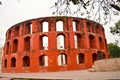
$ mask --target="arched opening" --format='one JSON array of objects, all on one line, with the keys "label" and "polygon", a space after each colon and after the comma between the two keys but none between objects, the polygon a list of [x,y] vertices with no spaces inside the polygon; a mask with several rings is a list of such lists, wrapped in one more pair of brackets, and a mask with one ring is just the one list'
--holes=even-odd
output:
[{"label": "arched opening", "polygon": [[100,25],[96,25],[96,33],[101,35],[103,30],[102,29]]},{"label": "arched opening", "polygon": [[99,41],[100,49],[104,49],[104,43],[102,38],[100,37],[99,36]]},{"label": "arched opening", "polygon": [[48,23],[49,22],[46,21],[42,22],[42,32],[48,32],[48,27],[49,29]]},{"label": "arched opening", "polygon": [[90,48],[96,48],[96,41],[94,36],[92,35],[90,35],[89,38],[89,42]]},{"label": "arched opening", "polygon": [[20,36],[19,35],[19,26],[16,26],[15,29],[14,33],[14,37]]},{"label": "arched opening", "polygon": [[24,56],[23,59],[23,67],[30,67],[30,60],[29,56]]},{"label": "arched opening", "polygon": [[61,34],[57,36],[57,49],[64,49],[65,47],[65,39],[64,35]]},{"label": "arched opening", "polygon": [[8,67],[7,66],[7,59],[5,59],[4,64],[4,68]]},{"label": "arched opening", "polygon": [[30,37],[26,37],[24,40],[24,51],[30,51]]},{"label": "arched opening", "polygon": [[87,32],[91,32],[91,28],[90,30],[91,26],[91,23],[89,22],[87,22]]},{"label": "arched opening", "polygon": [[48,56],[44,55],[41,55],[39,58],[39,66],[48,66]]},{"label": "arched opening", "polygon": [[93,63],[98,59],[97,56],[97,54],[95,53],[92,54],[92,59]]},{"label": "arched opening", "polygon": [[84,54],[80,53],[77,55],[77,64],[81,64],[85,62],[85,59]]},{"label": "arched opening", "polygon": [[18,48],[18,40],[16,38],[13,42],[12,52],[15,53],[17,52]]},{"label": "arched opening", "polygon": [[24,33],[27,34],[31,34],[32,32],[32,24],[33,23],[30,22],[26,23],[26,25],[24,29]]},{"label": "arched opening", "polygon": [[74,35],[74,38],[75,48],[78,48],[78,42],[77,35]]},{"label": "arched opening", "polygon": [[74,38],[75,48],[83,48],[84,41],[83,43],[82,36],[80,34],[76,34],[75,36],[74,34]]},{"label": "arched opening", "polygon": [[60,55],[59,53],[58,60],[58,65],[63,65],[67,64],[67,55],[63,53],[61,53]]},{"label": "arched opening", "polygon": [[57,21],[56,24],[56,31],[63,31],[64,30],[63,25],[63,21]]},{"label": "arched opening", "polygon": [[40,36],[39,41],[40,50],[41,49],[48,50],[48,37],[44,35],[45,36]]},{"label": "arched opening", "polygon": [[16,59],[13,57],[11,60],[11,67],[16,67]]},{"label": "arched opening", "polygon": [[78,21],[74,21],[72,22],[73,30],[74,31],[79,31],[78,26]]},{"label": "arched opening", "polygon": [[100,51],[97,51],[98,59],[105,59],[106,57],[104,53]]},{"label": "arched opening", "polygon": [[9,30],[7,36],[8,34],[8,39],[12,38],[11,37],[11,30]]},{"label": "arched opening", "polygon": [[10,46],[9,42],[7,42],[6,51],[6,55],[8,55],[10,51]]},{"label": "arched opening", "polygon": [[43,36],[42,39],[43,45],[42,45],[44,50],[48,50],[48,37],[47,36]]}]

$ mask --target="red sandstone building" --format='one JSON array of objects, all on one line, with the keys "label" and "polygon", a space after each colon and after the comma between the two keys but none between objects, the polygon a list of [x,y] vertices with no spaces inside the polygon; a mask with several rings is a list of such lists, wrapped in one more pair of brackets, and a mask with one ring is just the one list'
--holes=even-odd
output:
[{"label": "red sandstone building", "polygon": [[107,58],[109,57],[105,35],[103,27],[98,23],[85,19],[73,17],[42,17],[44,18],[39,18],[25,21],[17,24],[13,26],[7,31],[6,36],[6,40],[4,48],[4,54],[2,58],[3,63],[2,68],[2,72],[46,72],[57,71],[76,70],[85,69],[90,67],[92,66],[94,61],[100,59]]}]

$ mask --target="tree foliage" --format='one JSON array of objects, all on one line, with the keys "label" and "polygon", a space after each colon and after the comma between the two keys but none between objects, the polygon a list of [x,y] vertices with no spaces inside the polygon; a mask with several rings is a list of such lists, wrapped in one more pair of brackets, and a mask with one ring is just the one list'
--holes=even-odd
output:
[{"label": "tree foliage", "polygon": [[0,5],[2,5],[2,2],[0,0]]},{"label": "tree foliage", "polygon": [[64,16],[69,15],[74,15],[74,14],[79,16],[88,15],[85,17],[96,21],[101,22],[101,19],[105,21],[106,24],[108,21],[109,20],[111,20],[111,16],[112,14],[117,15],[119,15],[120,13],[119,14],[120,8],[120,0],[57,0],[57,3],[56,1],[54,6],[56,9],[55,13],[54,11],[53,14],[60,15],[66,15]]},{"label": "tree foliage", "polygon": [[111,27],[110,26],[110,31],[113,35],[117,35],[120,36],[120,19],[116,24],[115,22],[115,26]]},{"label": "tree foliage", "polygon": [[120,48],[117,44],[113,43],[109,43],[108,46],[110,53],[110,57],[114,58],[119,57],[120,57]]}]

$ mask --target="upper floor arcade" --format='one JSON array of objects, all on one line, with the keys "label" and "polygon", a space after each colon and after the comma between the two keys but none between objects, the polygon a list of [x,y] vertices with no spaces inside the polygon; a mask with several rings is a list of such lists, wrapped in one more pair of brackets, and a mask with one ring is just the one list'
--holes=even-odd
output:
[{"label": "upper floor arcade", "polygon": [[26,35],[28,35],[36,33],[40,33],[41,32],[43,33],[54,32],[52,31],[57,32],[84,32],[95,33],[101,35],[105,36],[104,35],[104,31],[103,27],[99,24],[95,22],[85,19],[73,17],[44,17],[46,18],[41,18],[29,20],[19,23],[13,26],[7,31],[6,36],[6,40],[8,40],[12,38],[21,36]]}]

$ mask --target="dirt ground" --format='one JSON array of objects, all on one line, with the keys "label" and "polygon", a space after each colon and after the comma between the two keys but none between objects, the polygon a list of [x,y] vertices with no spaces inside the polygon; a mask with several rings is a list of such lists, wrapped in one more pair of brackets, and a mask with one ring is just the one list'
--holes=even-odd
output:
[{"label": "dirt ground", "polygon": [[0,73],[0,78],[1,76],[0,80],[11,80],[8,78],[30,78],[34,79],[32,78],[37,79],[48,79],[46,80],[51,79],[61,79],[59,80],[63,79],[62,80],[66,79],[77,80],[98,80],[99,79],[100,80],[113,79],[111,80],[116,79],[120,79],[120,71],[116,71],[104,72],[90,72],[87,70],[76,70],[72,71],[68,71],[56,72],[48,72],[40,73],[42,72],[38,73]]}]

